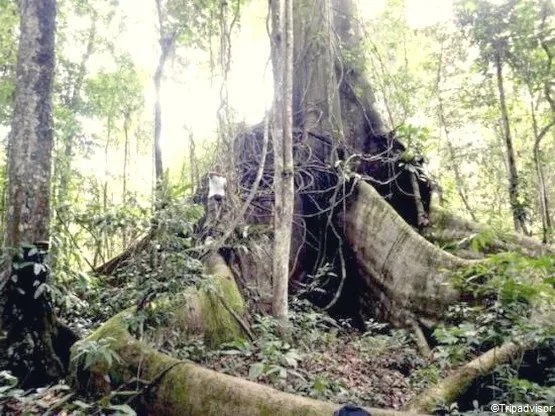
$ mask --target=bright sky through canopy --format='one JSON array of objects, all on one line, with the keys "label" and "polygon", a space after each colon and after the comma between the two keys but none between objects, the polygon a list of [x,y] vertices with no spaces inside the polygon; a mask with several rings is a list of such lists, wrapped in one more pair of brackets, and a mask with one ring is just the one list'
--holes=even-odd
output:
[{"label": "bright sky through canopy", "polygon": [[[185,62],[185,66],[169,62],[162,88],[162,107],[163,119],[162,142],[164,158],[170,166],[179,166],[186,148],[188,134],[184,127],[191,128],[198,142],[216,136],[216,113],[220,103],[219,95],[221,80],[219,76],[212,77],[206,54],[182,48],[178,52]],[[262,120],[266,101],[271,98],[271,68],[268,64],[269,42],[265,27],[267,1],[253,0],[242,12],[240,33],[232,39],[232,68],[229,78],[229,103],[236,112],[236,120],[254,124]],[[156,13],[153,1],[121,0],[120,11],[125,17],[126,29],[117,40],[119,48],[130,53],[139,69],[150,76],[156,67],[159,52]],[[408,22],[417,29],[451,18],[452,0],[406,0]],[[383,11],[387,0],[358,0],[361,14],[366,17],[371,17]],[[145,95],[146,109],[153,108],[154,91],[150,77]]]}]

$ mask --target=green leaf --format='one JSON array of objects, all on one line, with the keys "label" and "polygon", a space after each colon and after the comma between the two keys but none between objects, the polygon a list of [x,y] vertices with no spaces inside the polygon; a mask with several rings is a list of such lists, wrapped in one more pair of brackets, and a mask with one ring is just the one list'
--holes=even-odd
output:
[{"label": "green leaf", "polygon": [[44,283],[41,283],[36,290],[34,295],[34,299],[36,299],[41,296],[47,287],[48,286]]},{"label": "green leaf", "polygon": [[87,369],[93,365],[95,360],[94,361],[94,356],[91,354],[87,354],[85,358],[85,362],[84,369]]},{"label": "green leaf", "polygon": [[42,271],[43,269],[43,265],[39,263],[34,263],[33,266],[33,270],[35,275],[39,275]]},{"label": "green leaf", "polygon": [[114,410],[120,413],[115,413],[117,414],[129,416],[135,416],[136,412],[128,405],[123,404],[125,405],[111,405],[106,409],[110,410]]},{"label": "green leaf", "polygon": [[93,406],[80,400],[76,400],[71,403],[82,409],[88,409],[92,407]]},{"label": "green leaf", "polygon": [[250,366],[248,378],[251,380],[254,380],[258,378],[264,371],[264,364],[262,363],[256,363]]}]

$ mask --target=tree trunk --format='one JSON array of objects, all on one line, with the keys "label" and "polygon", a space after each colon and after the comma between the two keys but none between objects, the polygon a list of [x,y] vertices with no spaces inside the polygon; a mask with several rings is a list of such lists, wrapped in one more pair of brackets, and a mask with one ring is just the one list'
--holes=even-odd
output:
[{"label": "tree trunk", "polygon": [[289,263],[291,248],[292,226],[294,207],[294,182],[292,143],[292,119],[293,31],[292,0],[272,1],[271,8],[273,29],[272,34],[272,55],[274,75],[274,87],[275,95],[273,112],[274,112],[272,133],[274,161],[274,196],[275,200],[274,219],[274,244],[273,289],[274,293],[273,304],[273,314],[285,326],[288,314],[288,295]]},{"label": "tree trunk", "polygon": [[356,195],[343,216],[346,240],[356,256],[360,276],[365,285],[360,296],[367,296],[374,300],[372,313],[398,326],[409,327],[414,322],[430,327],[441,321],[448,306],[453,304],[459,299],[460,293],[449,285],[449,276],[453,271],[472,265],[473,261],[460,259],[436,247],[421,236],[403,220],[373,187],[365,183],[358,183]]},{"label": "tree trunk", "polygon": [[164,175],[161,144],[162,118],[162,113],[160,97],[161,91],[161,84],[165,65],[168,58],[173,49],[177,36],[177,32],[170,34],[166,33],[164,26],[164,21],[161,2],[160,0],[156,0],[156,4],[159,23],[159,30],[160,38],[159,42],[161,49],[158,65],[156,69],[154,77],[155,91],[156,96],[154,112],[155,117],[154,124],[154,145],[155,179],[155,208],[160,209],[160,192],[162,188]]},{"label": "tree trunk", "polygon": [[[81,91],[86,73],[86,66],[94,50],[96,35],[96,30],[97,12],[91,8],[90,12],[92,21],[87,44],[86,50],[82,57],[73,87],[73,91],[70,100],[65,104],[70,111],[77,113],[80,100]],[[60,183],[58,195],[58,199],[59,203],[66,203],[71,175],[71,163],[73,156],[73,148],[74,134],[70,134],[65,140],[64,157],[65,159],[60,172]]]},{"label": "tree trunk", "polygon": [[[397,184],[398,160],[405,147],[393,135],[385,133],[381,119],[374,106],[374,95],[364,76],[364,54],[361,48],[362,38],[356,25],[355,11],[352,0],[335,0],[331,2],[309,0],[294,2],[294,45],[293,104],[295,175],[294,181],[297,186],[293,198],[287,198],[294,204],[295,220],[291,249],[288,250],[293,272],[289,277],[305,284],[323,263],[335,264],[342,278],[346,277],[345,267],[341,267],[339,250],[347,249],[343,244],[343,230],[338,228],[333,219],[346,203],[348,186],[337,167],[343,164],[352,171],[359,172],[382,188],[383,194],[396,193],[396,199],[388,201],[404,212],[402,216],[416,226],[419,219],[410,174],[402,173]],[[268,213],[275,217],[276,236],[280,235],[278,225],[284,209],[280,200],[284,177],[276,173],[290,170],[283,165],[283,142],[276,140],[284,134],[281,128],[283,121],[283,80],[276,70],[274,82],[276,92],[273,111],[272,138],[274,144],[268,159],[274,163],[274,182],[263,180],[254,210],[257,222],[268,222]],[[259,162],[260,147],[264,136],[261,125],[257,125],[251,132],[237,137],[235,146],[236,166],[241,168],[242,187],[251,188]],[[420,188],[420,222],[424,224],[422,210],[428,212],[430,191],[422,181],[417,181]],[[272,56],[275,69],[280,69],[279,44],[285,41],[285,35],[273,32]],[[268,204],[265,192],[275,194],[275,208]],[[272,278],[276,280],[285,272],[277,267]],[[272,2],[270,7],[278,8],[280,3]],[[329,306],[331,299],[327,299],[324,304]],[[283,241],[275,241],[278,248]],[[274,29],[280,26],[273,22]],[[338,306],[342,301],[333,301]]]},{"label": "tree trunk", "polygon": [[[295,2],[294,19],[294,61],[296,65],[294,74],[293,101],[294,125],[318,133],[334,134],[358,150],[365,149],[368,134],[377,136],[386,133],[381,118],[375,108],[375,98],[373,92],[364,76],[364,55],[360,49],[362,38],[355,16],[355,7],[352,0],[334,0],[330,2],[310,0]],[[332,47],[335,43],[341,47]]]},{"label": "tree trunk", "polygon": [[534,136],[533,157],[538,183],[538,196],[540,208],[540,212],[542,221],[542,241],[545,245],[550,242],[550,236],[552,232],[552,226],[546,187],[545,180],[541,158],[541,152],[540,148],[542,140],[549,131],[554,125],[553,121],[547,125],[540,131],[539,131],[533,99],[531,102],[532,121]]},{"label": "tree trunk", "polygon": [[445,404],[450,404],[454,402],[479,378],[492,373],[499,365],[506,364],[524,354],[531,346],[518,345],[511,342],[490,350],[456,370],[448,377],[440,382],[440,383],[429,388],[416,397],[406,406],[408,410],[425,413],[434,413],[438,406]]},{"label": "tree trunk", "polygon": [[496,74],[502,123],[503,133],[505,140],[507,155],[509,183],[509,197],[513,218],[515,231],[528,234],[523,212],[522,205],[519,200],[519,182],[514,153],[508,112],[505,95],[503,73],[502,52],[503,45],[498,41],[495,46],[494,59]]},{"label": "tree trunk", "polygon": [[159,189],[163,180],[163,166],[161,144],[161,138],[162,120],[160,96],[161,86],[161,80],[163,75],[163,71],[167,55],[163,49],[162,51],[158,66],[155,73],[154,79],[156,95],[155,108],[154,148],[155,173],[156,189]]},{"label": "tree trunk", "polygon": [[[127,182],[128,170],[129,148],[129,132],[130,114],[126,112],[124,123],[124,141],[125,139],[124,148],[124,154],[123,173],[122,196],[122,202],[123,206],[126,206],[127,196]],[[124,250],[127,246],[127,225],[124,225],[122,232],[122,241]]]},{"label": "tree trunk", "polygon": [[44,262],[49,246],[50,204],[50,183],[53,140],[52,117],[52,87],[55,58],[55,27],[56,5],[55,0],[23,0],[19,3],[20,19],[20,37],[18,55],[14,115],[9,142],[9,170],[7,224],[7,252],[14,254],[7,282],[1,282],[2,300],[6,300],[2,323],[7,333],[9,367],[25,386],[32,386],[58,379],[63,375],[69,352],[69,344],[74,341],[72,334],[59,324],[52,309],[52,301],[48,287],[51,283],[51,278]]}]

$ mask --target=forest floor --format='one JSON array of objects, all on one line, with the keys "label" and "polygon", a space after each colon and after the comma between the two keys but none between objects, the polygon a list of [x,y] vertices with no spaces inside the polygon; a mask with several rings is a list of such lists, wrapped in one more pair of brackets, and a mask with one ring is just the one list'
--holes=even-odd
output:
[{"label": "forest floor", "polygon": [[[254,341],[239,339],[213,349],[204,344],[203,340],[166,330],[160,339],[155,338],[161,331],[150,331],[162,323],[145,321],[141,329],[142,339],[160,351],[182,360],[189,360],[216,371],[267,385],[286,392],[339,403],[352,402],[362,406],[399,409],[415,396],[491,346],[494,340],[498,343],[521,326],[528,334],[530,324],[523,310],[529,304],[521,300],[535,295],[537,284],[522,284],[522,276],[537,276],[552,288],[554,260],[549,257],[532,260],[510,254],[493,259],[492,265],[480,272],[502,277],[503,300],[477,309],[459,304],[452,313],[463,318],[455,320],[451,327],[439,328],[433,333],[437,342],[432,359],[424,359],[419,353],[410,333],[375,321],[367,321],[365,333],[355,330],[345,321],[334,320],[326,313],[295,297],[290,302],[291,333],[285,338],[280,336],[275,322],[270,316],[251,310],[249,323],[254,336]],[[138,304],[154,293],[160,297],[181,293],[188,287],[198,285],[205,281],[202,264],[189,256],[175,241],[162,243],[164,256],[161,263],[153,268],[147,255],[139,255],[128,261],[114,276],[102,278],[79,272],[73,281],[60,288],[60,295],[55,298],[58,316],[83,338],[104,322],[122,310]],[[20,390],[17,385],[18,380],[2,369],[2,352],[0,347],[0,415],[41,414],[82,415],[134,415],[134,411],[125,403],[127,399],[110,396],[95,400],[78,396],[63,379],[54,385],[27,391]],[[496,373],[495,380],[483,380],[479,387],[480,392],[489,391],[484,397],[474,393],[468,403],[488,404],[493,393],[500,402],[524,402],[551,403],[555,393],[553,359],[555,349],[551,346],[542,365],[544,376],[531,377],[508,366]],[[91,355],[109,354],[109,341],[104,345],[80,345]],[[539,356],[530,361],[537,374]],[[247,303],[251,305],[251,297],[245,296]]]},{"label": "forest floor", "polygon": [[[254,315],[252,326],[256,339],[252,342],[241,339],[221,345],[218,349],[209,349],[200,338],[184,339],[166,332],[162,341],[149,338],[149,325],[145,327],[145,341],[161,351],[180,359],[189,360],[216,371],[262,383],[283,391],[338,403],[355,403],[362,406],[399,409],[421,390],[441,376],[439,367],[421,357],[407,332],[400,330],[389,330],[386,325],[370,321],[365,333],[350,328],[347,322],[336,322],[325,314],[314,310],[307,302],[297,301],[292,307],[291,319],[292,323],[291,337],[287,342],[278,336],[274,321],[268,316]],[[0,387],[0,415],[43,414],[47,411],[51,414],[68,415],[95,414],[126,415],[133,414],[131,408],[113,399],[109,404],[78,397],[65,382],[35,390],[23,391],[14,388],[8,389],[10,378],[0,374],[5,390]],[[94,329],[95,323],[81,317],[68,323],[84,337]],[[95,304],[91,310],[106,308],[106,304]]]},{"label": "forest floor", "polygon": [[421,357],[409,334],[401,330],[388,330],[386,325],[370,321],[367,332],[362,333],[349,327],[347,322],[334,322],[327,314],[316,311],[305,302],[292,305],[291,318],[292,325],[290,338],[286,341],[278,335],[274,322],[267,316],[255,315],[252,326],[256,339],[252,342],[240,340],[224,344],[216,350],[209,350],[200,339],[173,339],[167,337],[161,342],[146,336],[146,340],[159,350],[180,359],[190,360],[216,371],[262,383],[286,392],[339,403],[351,402],[362,406],[399,409],[415,395],[441,376],[439,367]]}]

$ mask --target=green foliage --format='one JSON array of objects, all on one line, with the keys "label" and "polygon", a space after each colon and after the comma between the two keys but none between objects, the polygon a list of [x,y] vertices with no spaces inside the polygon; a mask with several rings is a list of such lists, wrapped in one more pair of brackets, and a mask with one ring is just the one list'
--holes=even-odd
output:
[{"label": "green foliage", "polygon": [[85,105],[85,111],[88,115],[107,118],[111,122],[118,117],[122,117],[126,114],[132,114],[140,108],[143,104],[143,86],[139,75],[130,56],[125,54],[114,58],[117,68],[114,72],[101,71],[92,78],[88,80],[85,86],[85,94],[87,98]]},{"label": "green foliage", "polygon": [[98,364],[106,367],[106,369],[110,369],[115,361],[117,363],[121,362],[121,358],[111,347],[111,343],[115,339],[108,337],[98,340],[100,341],[88,340],[79,341],[76,346],[76,353],[72,358],[73,361],[81,362],[85,370]]},{"label": "green foliage", "polygon": [[[544,405],[555,405],[555,387],[553,384],[554,379],[548,380],[548,384],[543,386],[524,378],[520,378],[518,370],[504,364],[496,369],[495,377],[498,384],[497,386],[491,386],[497,393],[499,401],[505,401],[509,403],[532,403]],[[553,367],[553,363],[545,363]]]},{"label": "green foliage", "polygon": [[11,117],[13,106],[13,94],[15,90],[15,73],[17,46],[17,31],[19,20],[16,1],[0,1],[0,126],[8,126],[11,122]]},{"label": "green foliage", "polygon": [[[16,414],[36,414],[43,413],[54,408],[58,400],[66,400],[72,397],[73,393],[69,392],[71,387],[63,383],[28,391],[18,388],[18,379],[7,371],[0,371],[0,415]],[[56,401],[52,402],[53,397]]]},{"label": "green foliage", "polygon": [[396,131],[400,140],[404,143],[407,148],[407,154],[403,159],[411,159],[412,155],[411,152],[413,152],[417,155],[421,155],[426,153],[428,149],[428,144],[427,143],[430,137],[431,133],[430,129],[425,126],[419,126],[408,123],[403,123],[396,128]]},{"label": "green foliage", "polygon": [[425,367],[419,369],[413,373],[410,377],[410,381],[411,385],[418,389],[424,389],[436,384],[441,380],[442,376],[440,366],[435,364],[432,364]]},{"label": "green foliage", "polygon": [[[94,402],[86,402],[82,400],[63,382],[58,384],[26,391],[18,388],[18,379],[6,371],[0,371],[0,416],[18,414],[24,415],[41,414],[64,414],[69,412],[75,416],[83,416],[93,414],[101,416],[105,415],[118,416],[135,416],[136,412],[127,404],[113,404],[106,397]],[[113,400],[117,397],[109,397]]]},{"label": "green foliage", "polygon": [[[555,340],[555,331],[552,321],[539,321],[532,311],[552,309],[555,296],[555,287],[553,283],[553,270],[555,270],[555,257],[549,256],[532,259],[517,253],[504,253],[490,257],[487,263],[480,263],[456,274],[453,280],[468,301],[451,307],[448,313],[448,325],[435,329],[434,336],[439,343],[435,355],[439,367],[445,368],[466,362],[489,349],[507,342],[531,342],[549,349]],[[553,387],[541,386],[525,378],[520,378],[517,371],[508,367],[500,367],[491,387],[496,392],[498,402],[519,403],[552,403]],[[471,299],[483,299],[479,304]],[[544,362],[548,367],[552,367],[553,363]]]},{"label": "green foliage", "polygon": [[[255,315],[251,327],[255,335],[255,341],[239,339],[223,344],[216,350],[211,350],[198,338],[186,340],[177,334],[164,338],[156,348],[181,359],[189,359],[220,372],[253,380],[287,392],[315,398],[340,402],[352,401],[375,405],[383,400],[381,394],[370,389],[374,382],[378,383],[381,375],[376,366],[390,367],[392,371],[400,371],[408,375],[413,368],[422,366],[422,361],[413,350],[407,350],[408,337],[405,331],[393,331],[388,335],[386,325],[368,321],[368,332],[361,337],[340,325],[324,313],[315,309],[307,302],[294,299],[291,304],[290,319],[290,331],[286,339],[280,335],[277,323],[271,316]],[[383,361],[374,362],[384,356]]]}]

